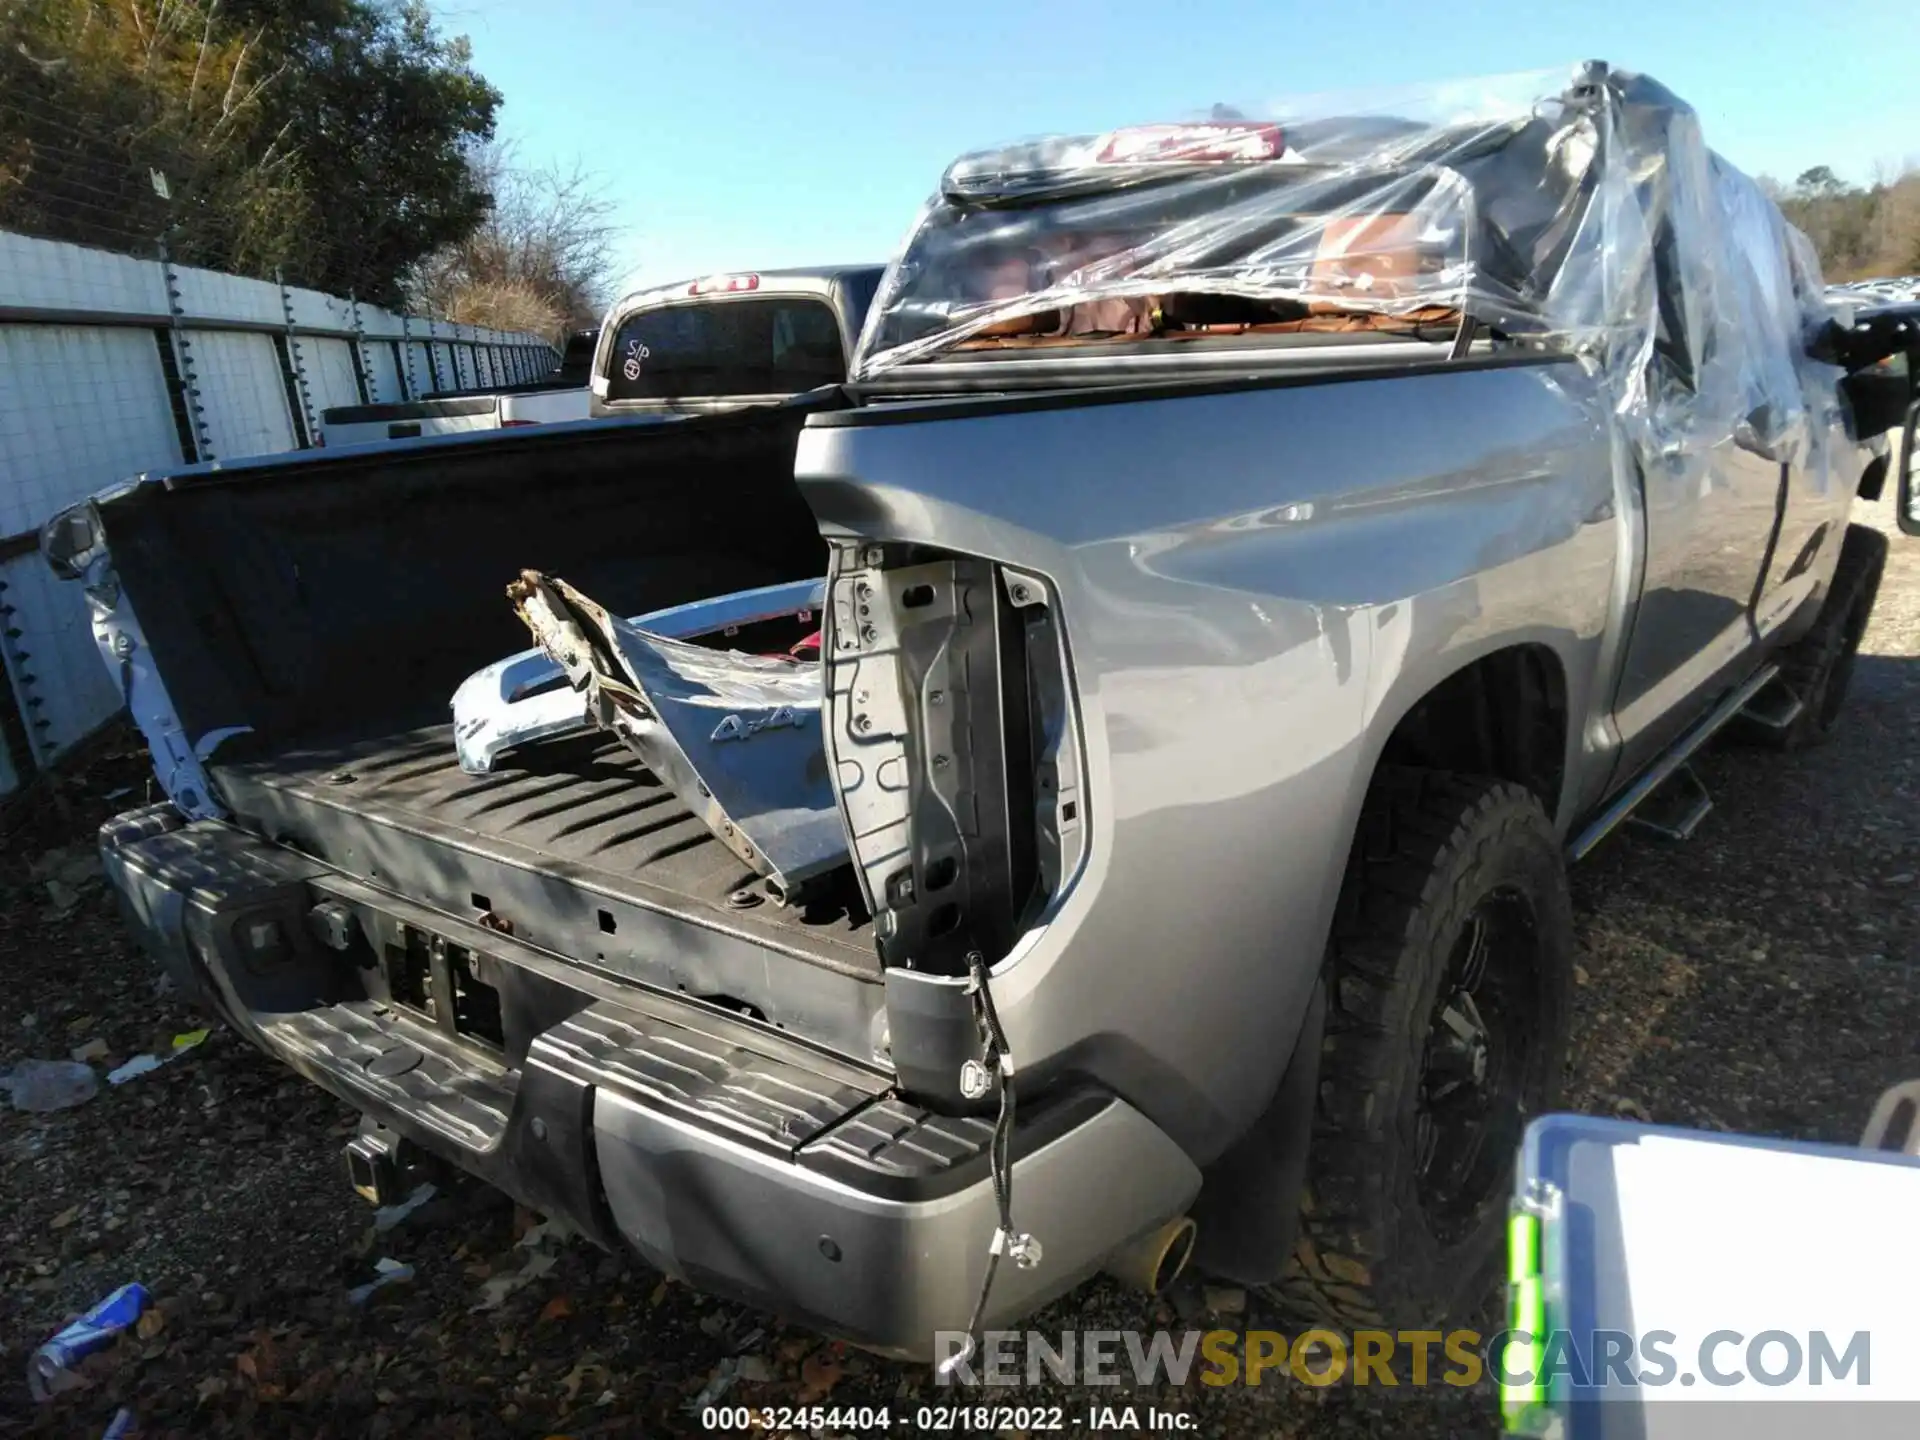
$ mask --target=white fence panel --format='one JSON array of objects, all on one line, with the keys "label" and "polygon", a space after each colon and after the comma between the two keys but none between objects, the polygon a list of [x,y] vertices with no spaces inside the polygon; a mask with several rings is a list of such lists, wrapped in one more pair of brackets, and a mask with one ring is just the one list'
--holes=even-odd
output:
[{"label": "white fence panel", "polygon": [[4,479],[0,483],[0,536],[34,530],[52,514],[88,494],[141,471],[180,464],[181,452],[155,337],[151,330],[28,325],[0,327],[0,453],[4,454]]},{"label": "white fence panel", "polygon": [[31,552],[11,558],[0,570],[0,600],[15,613],[8,618],[9,627],[22,632],[8,643],[7,664],[34,751],[49,757],[94,729],[125,703],[93,639],[90,609],[79,585],[57,579],[37,553]]},{"label": "white fence panel", "polygon": [[[77,585],[55,580],[35,551],[34,534],[49,516],[124,478],[182,464],[183,426],[196,457],[229,460],[292,449],[303,442],[292,403],[318,412],[362,399],[352,348],[358,336],[368,399],[393,403],[435,389],[476,384],[471,339],[520,349],[529,379],[543,372],[554,352],[539,339],[415,319],[319,292],[0,232],[0,625],[0,654],[9,684],[0,685],[0,795],[107,719],[121,705],[118,689],[95,649],[85,600]],[[490,364],[490,383],[505,383],[522,373],[519,364]]]},{"label": "white fence panel", "polygon": [[369,340],[362,345],[362,353],[366,362],[370,401],[374,403],[397,403],[404,398],[397,358],[397,347],[391,342],[384,340]]},{"label": "white fence panel", "polygon": [[329,339],[309,339],[298,342],[305,364],[315,421],[329,408],[362,403],[350,341]]},{"label": "white fence panel", "polygon": [[0,232],[0,304],[69,310],[99,310],[138,315],[163,316],[169,312],[164,273],[157,263],[109,252]]},{"label": "white fence panel", "polygon": [[186,267],[176,267],[175,274],[180,308],[183,314],[197,318],[216,318],[280,327],[286,323],[285,304],[281,288],[269,282]]},{"label": "white fence panel", "polygon": [[267,335],[232,332],[193,331],[189,338],[213,452],[219,459],[228,460],[298,448],[298,438],[288,406],[286,388],[273,339]]}]

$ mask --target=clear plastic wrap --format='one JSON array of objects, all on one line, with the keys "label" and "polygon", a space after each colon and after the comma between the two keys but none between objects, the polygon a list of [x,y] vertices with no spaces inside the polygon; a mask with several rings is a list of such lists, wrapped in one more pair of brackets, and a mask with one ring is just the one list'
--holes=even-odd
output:
[{"label": "clear plastic wrap", "polygon": [[1258,119],[1217,107],[1210,119],[1040,140],[964,156],[949,168],[882,282],[857,349],[853,376],[868,381],[910,362],[1116,343],[1157,346],[1327,330],[1454,342],[1462,337],[1580,352],[1598,368],[1642,461],[1717,445],[1743,426],[1742,442],[1784,460],[1819,461],[1809,409],[1831,398],[1832,373],[1805,358],[1801,337],[1828,313],[1814,252],[1752,181],[1706,148],[1695,112],[1652,79],[1594,64],[1364,97],[1338,96],[1276,104]]}]

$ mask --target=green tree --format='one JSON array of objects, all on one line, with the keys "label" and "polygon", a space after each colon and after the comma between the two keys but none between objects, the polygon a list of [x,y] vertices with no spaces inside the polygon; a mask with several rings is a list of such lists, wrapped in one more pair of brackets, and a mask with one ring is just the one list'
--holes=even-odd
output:
[{"label": "green tree", "polygon": [[[182,3],[155,9],[136,3],[85,5],[66,0],[19,0],[0,15],[0,224],[47,236],[115,248],[148,250],[170,223],[183,253],[211,258],[272,256],[300,224],[304,203],[286,153],[262,132],[261,90],[276,78],[249,37],[218,27],[213,12]],[[173,199],[163,198],[154,175],[162,175]]]},{"label": "green tree", "polygon": [[1842,192],[1848,188],[1827,165],[1819,165],[1805,171],[1795,180],[1795,189],[1803,195],[1810,196],[1830,195]]},{"label": "green tree", "polygon": [[476,230],[493,201],[466,161],[469,149],[492,139],[501,94],[472,68],[470,47],[464,37],[441,37],[423,0],[378,5],[367,0],[228,0],[241,24],[259,29],[268,52],[286,59],[286,74],[262,99],[266,125],[292,152],[314,206],[301,263],[289,268],[307,285],[395,304],[402,301],[402,277],[424,257]]},{"label": "green tree", "polygon": [[[13,0],[0,8],[0,227],[146,254],[164,230],[178,259],[264,277],[280,269],[293,281],[386,303],[399,302],[401,277],[421,258],[477,227],[491,202],[464,162],[465,147],[491,138],[499,94],[473,71],[465,41],[440,37],[424,4],[347,0]],[[165,176],[164,198],[152,177]]]}]

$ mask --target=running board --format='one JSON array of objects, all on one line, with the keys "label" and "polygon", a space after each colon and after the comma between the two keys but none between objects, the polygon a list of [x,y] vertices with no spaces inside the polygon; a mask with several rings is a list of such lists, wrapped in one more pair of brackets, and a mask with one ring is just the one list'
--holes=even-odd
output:
[{"label": "running board", "polygon": [[1625,822],[1629,827],[1671,842],[1688,840],[1714,807],[1711,795],[1690,764],[1683,765],[1640,806]]},{"label": "running board", "polygon": [[1784,680],[1776,679],[1775,683],[1763,688],[1741,712],[1742,718],[1765,729],[1780,732],[1786,731],[1797,721],[1805,709],[1805,702],[1788,687]]},{"label": "running board", "polygon": [[[1567,847],[1569,861],[1582,859],[1668,781],[1677,774],[1709,739],[1746,708],[1756,695],[1778,677],[1778,666],[1764,665],[1725,698],[1612,801]],[[1692,805],[1698,811],[1682,829],[1656,822],[1648,827],[1683,838],[1690,834],[1711,807],[1703,786],[1692,780],[1706,806]],[[1688,820],[1686,811],[1678,818]]]}]

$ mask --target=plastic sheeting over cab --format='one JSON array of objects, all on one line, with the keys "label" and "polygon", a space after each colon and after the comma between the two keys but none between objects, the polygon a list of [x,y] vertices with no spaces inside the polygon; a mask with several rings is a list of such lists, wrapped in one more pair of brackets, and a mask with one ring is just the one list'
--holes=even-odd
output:
[{"label": "plastic sheeting over cab", "polygon": [[1482,343],[1580,351],[1598,368],[1641,461],[1700,452],[1730,436],[1781,461],[1819,464],[1836,372],[1807,358],[1804,338],[1828,315],[1814,251],[1751,180],[1706,147],[1695,112],[1654,80],[1593,61],[1570,70],[1426,86],[1398,94],[1282,101],[1258,115],[1216,108],[1210,119],[1040,140],[968,155],[951,165],[883,281],[856,354],[854,377],[870,381],[911,363],[1105,345],[1166,348],[1232,337],[1381,333],[1433,341],[1437,359]]}]

